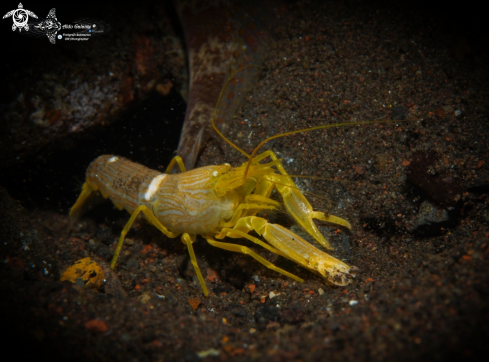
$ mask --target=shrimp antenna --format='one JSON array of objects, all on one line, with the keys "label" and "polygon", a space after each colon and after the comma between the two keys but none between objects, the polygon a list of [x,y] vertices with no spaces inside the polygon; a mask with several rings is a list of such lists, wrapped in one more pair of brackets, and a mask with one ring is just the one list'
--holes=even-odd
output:
[{"label": "shrimp antenna", "polygon": [[334,124],[323,125],[304,129],[292,131],[272,136],[262,141],[253,151],[249,157],[249,160],[245,169],[243,180],[246,180],[247,173],[254,157],[258,150],[266,143],[270,141],[278,138],[285,137],[290,135],[312,131],[322,129],[337,127],[339,127],[362,124],[363,125],[371,124],[390,123],[405,121],[408,120],[374,120],[372,121],[366,121],[346,122]]},{"label": "shrimp antenna", "polygon": [[278,134],[265,139],[254,149],[250,155],[243,150],[230,140],[219,130],[215,124],[217,110],[225,90],[229,84],[239,72],[246,68],[253,67],[264,68],[257,65],[251,64],[238,70],[228,77],[219,95],[216,106],[214,110],[211,123],[214,130],[221,137],[231,146],[248,158],[248,160],[243,177],[243,181],[245,181],[250,166],[258,150],[266,143],[275,139],[292,135],[311,131],[336,127],[340,127],[354,125],[361,125],[401,122],[408,120],[381,120],[365,121],[347,122],[324,125],[298,130]]},{"label": "shrimp antenna", "polygon": [[250,64],[240,69],[235,72],[230,76],[229,76],[221,90],[216,105],[214,109],[211,123],[214,130],[219,136],[225,140],[228,144],[241,153],[250,160],[250,155],[240,148],[225,136],[222,133],[215,124],[215,121],[218,107],[219,107],[221,100],[225,90],[229,84],[235,77],[239,73],[246,68],[255,67],[260,68],[264,68],[255,64]]}]

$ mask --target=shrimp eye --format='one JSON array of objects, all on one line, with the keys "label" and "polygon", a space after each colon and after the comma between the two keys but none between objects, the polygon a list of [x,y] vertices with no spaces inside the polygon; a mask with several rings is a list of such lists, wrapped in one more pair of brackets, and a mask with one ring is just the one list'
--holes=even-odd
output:
[{"label": "shrimp eye", "polygon": [[218,175],[218,172],[217,171],[213,171],[212,175],[215,177],[219,176]]}]

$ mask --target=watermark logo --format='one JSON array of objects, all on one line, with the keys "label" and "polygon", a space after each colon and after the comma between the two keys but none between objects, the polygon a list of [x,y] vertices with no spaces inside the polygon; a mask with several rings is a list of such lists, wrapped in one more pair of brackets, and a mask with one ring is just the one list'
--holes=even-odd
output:
[{"label": "watermark logo", "polygon": [[55,8],[51,9],[46,19],[34,27],[41,30],[45,32],[49,40],[53,45],[54,43],[55,45],[57,32],[61,29],[62,25],[61,24],[57,19],[55,14],[56,10]]},{"label": "watermark logo", "polygon": [[3,19],[10,17],[12,17],[13,21],[12,29],[14,32],[17,28],[21,33],[22,29],[29,32],[29,26],[28,21],[30,16],[37,19],[39,17],[32,12],[28,10],[24,9],[22,3],[19,3],[18,8],[9,12],[3,16]]},{"label": "watermark logo", "polygon": [[[12,31],[18,29],[20,34],[38,38],[42,38],[46,36],[52,44],[56,44],[56,39],[64,41],[88,41],[94,36],[101,35],[110,30],[110,26],[106,23],[97,19],[85,18],[78,19],[70,23],[62,25],[56,16],[56,8],[52,8],[49,12],[46,18],[39,17],[31,11],[24,9],[23,4],[19,3],[18,8],[10,11],[2,17],[5,19],[12,16],[13,22]],[[39,19],[33,20],[29,18]]]}]

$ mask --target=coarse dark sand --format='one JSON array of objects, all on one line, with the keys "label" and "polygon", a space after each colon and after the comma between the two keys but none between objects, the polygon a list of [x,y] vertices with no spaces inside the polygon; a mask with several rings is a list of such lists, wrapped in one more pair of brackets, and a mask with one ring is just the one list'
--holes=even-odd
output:
[{"label": "coarse dark sand", "polygon": [[[178,239],[168,239],[142,221],[130,230],[115,274],[107,267],[122,227],[130,216],[107,205],[86,215],[67,235],[67,210],[75,200],[79,179],[64,186],[72,196],[34,207],[28,186],[23,197],[12,183],[1,189],[0,244],[1,259],[0,316],[6,350],[23,358],[64,360],[156,361],[177,360],[271,360],[334,361],[479,359],[487,350],[488,327],[489,263],[489,162],[486,143],[488,114],[488,32],[476,26],[477,10],[456,12],[450,8],[362,1],[287,3],[287,17],[276,31],[277,39],[260,78],[233,121],[228,124],[224,134],[249,154],[264,138],[284,132],[327,124],[391,119],[392,123],[331,128],[277,139],[262,147],[275,151],[289,174],[319,177],[294,179],[316,209],[347,219],[353,227],[350,231],[318,222],[321,230],[337,249],[333,254],[360,269],[348,287],[333,287],[305,269],[245,241],[236,240],[306,281],[298,283],[266,268],[248,256],[215,249],[201,239],[193,245],[211,295],[204,299],[184,245]],[[88,256],[102,264],[107,283],[101,291],[88,290],[78,283],[59,282],[60,273],[75,261]],[[216,136],[203,150],[197,166],[228,162],[236,166],[246,159]],[[279,213],[270,219],[298,232],[290,219]],[[30,182],[43,183],[41,171]],[[149,162],[158,163],[156,156],[147,155]],[[145,143],[132,145],[136,150]]]}]

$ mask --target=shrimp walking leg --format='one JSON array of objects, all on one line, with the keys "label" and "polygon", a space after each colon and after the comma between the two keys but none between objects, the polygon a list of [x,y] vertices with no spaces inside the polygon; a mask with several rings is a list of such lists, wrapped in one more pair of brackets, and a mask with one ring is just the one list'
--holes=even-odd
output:
[{"label": "shrimp walking leg", "polygon": [[87,182],[85,182],[82,188],[82,191],[76,202],[73,206],[70,211],[70,218],[69,229],[71,229],[75,222],[84,214],[91,209],[105,200],[103,196],[98,192],[96,188],[91,185]]},{"label": "shrimp walking leg", "polygon": [[78,198],[76,202],[73,206],[70,211],[70,217],[73,217],[72,218],[77,214],[78,214],[82,207],[86,202],[93,194],[96,191],[86,182],[85,182],[82,187],[82,191]]},{"label": "shrimp walking leg", "polygon": [[183,161],[180,156],[175,156],[171,161],[168,166],[165,172],[166,173],[170,173],[176,163],[177,163],[179,167],[181,172],[186,172],[186,169],[184,164]]},{"label": "shrimp walking leg", "polygon": [[275,254],[280,255],[284,257],[288,257],[285,254],[273,247],[257,238],[247,234],[249,230],[245,232],[235,229],[227,228],[223,228],[220,233],[221,234],[216,235],[216,239],[224,239],[225,237],[236,238],[245,238],[266,249]]},{"label": "shrimp walking leg", "polygon": [[144,205],[140,205],[132,214],[131,217],[127,223],[122,231],[116,248],[115,253],[111,262],[111,269],[114,269],[121,250],[123,245],[124,238],[129,231],[133,223],[140,212],[143,212],[146,217],[150,223],[156,227],[163,233],[167,236],[171,238],[175,238],[180,234],[174,233],[170,231],[160,223],[149,208]]},{"label": "shrimp walking leg", "polygon": [[208,296],[209,293],[205,283],[204,279],[198,266],[192,243],[195,241],[195,235],[192,240],[192,238],[188,233],[184,233],[181,238],[183,243],[187,245],[187,246],[191,261],[204,293],[205,297],[209,297]]},{"label": "shrimp walking leg", "polygon": [[208,243],[213,246],[219,248],[226,250],[240,253],[244,254],[249,255],[262,264],[268,268],[300,282],[304,280],[276,266],[247,247],[241,245],[221,242],[216,241],[210,237],[205,237]]},{"label": "shrimp walking leg", "polygon": [[[260,210],[267,210],[265,209],[272,210],[276,208],[275,204],[268,205],[253,203],[243,203],[245,204],[240,204],[236,209],[231,218],[228,222],[225,222],[221,223],[222,228],[223,227],[230,227],[234,226],[243,215],[243,211],[249,210],[253,210],[253,215]],[[272,201],[274,200],[269,200]]]}]

